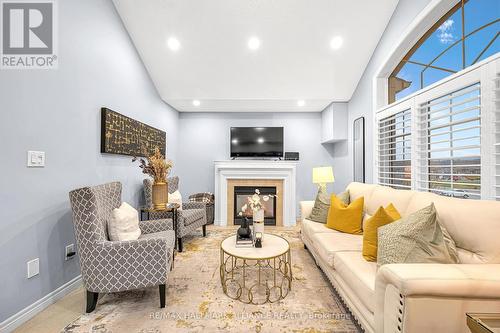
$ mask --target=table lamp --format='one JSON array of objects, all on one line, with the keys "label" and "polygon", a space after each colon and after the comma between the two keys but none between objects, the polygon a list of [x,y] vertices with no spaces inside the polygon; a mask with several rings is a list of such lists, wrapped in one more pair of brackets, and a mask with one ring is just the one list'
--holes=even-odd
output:
[{"label": "table lamp", "polygon": [[326,166],[328,167],[317,167],[313,168],[313,183],[318,184],[320,190],[326,193],[326,184],[329,183],[333,183],[334,181],[333,170],[331,166]]}]

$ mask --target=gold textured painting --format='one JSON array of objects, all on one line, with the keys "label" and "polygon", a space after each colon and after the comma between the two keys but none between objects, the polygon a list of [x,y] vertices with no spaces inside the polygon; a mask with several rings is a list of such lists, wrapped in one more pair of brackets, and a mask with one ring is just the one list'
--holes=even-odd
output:
[{"label": "gold textured painting", "polygon": [[101,153],[106,153],[136,156],[145,156],[154,152],[154,148],[158,147],[164,157],[166,152],[166,132],[155,128],[104,107],[101,110]]}]

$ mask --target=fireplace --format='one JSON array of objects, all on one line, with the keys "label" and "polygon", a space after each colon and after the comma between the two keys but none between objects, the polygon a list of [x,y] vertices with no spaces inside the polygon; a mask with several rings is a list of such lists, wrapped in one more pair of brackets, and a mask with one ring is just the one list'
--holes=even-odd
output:
[{"label": "fireplace", "polygon": [[[241,207],[247,203],[247,198],[255,194],[255,190],[258,188],[260,192],[261,201],[264,205],[264,225],[276,225],[277,207],[277,199],[275,196],[277,192],[276,186],[234,186],[234,210],[233,208],[234,215],[233,217],[235,225],[241,225],[243,218],[237,214],[241,211]],[[268,201],[261,200],[265,195],[270,196]],[[251,214],[251,210],[249,208],[246,213]],[[250,217],[250,224],[254,223]]]}]

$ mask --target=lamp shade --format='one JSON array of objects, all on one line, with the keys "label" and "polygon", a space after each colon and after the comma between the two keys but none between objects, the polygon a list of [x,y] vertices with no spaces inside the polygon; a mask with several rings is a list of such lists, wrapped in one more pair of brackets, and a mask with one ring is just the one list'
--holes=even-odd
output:
[{"label": "lamp shade", "polygon": [[313,168],[313,183],[318,184],[334,183],[334,179],[333,170],[331,166],[326,166],[328,167],[317,167]]}]

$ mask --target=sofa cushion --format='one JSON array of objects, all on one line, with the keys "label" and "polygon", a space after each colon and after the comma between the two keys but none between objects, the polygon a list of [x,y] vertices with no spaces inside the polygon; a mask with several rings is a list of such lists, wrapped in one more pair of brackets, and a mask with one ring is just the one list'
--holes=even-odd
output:
[{"label": "sofa cushion", "polygon": [[309,236],[314,245],[318,253],[329,265],[333,267],[334,263],[334,259],[337,253],[344,251],[353,251],[360,252],[361,257],[362,243],[362,236],[338,232],[334,232],[332,233],[316,233]]},{"label": "sofa cushion", "polygon": [[312,221],[308,219],[304,219],[302,222],[301,227],[302,232],[307,234],[310,238],[312,234],[320,232],[323,233],[333,233],[338,232],[327,227],[326,226],[325,224]]},{"label": "sofa cushion", "polygon": [[359,299],[372,313],[374,312],[375,296],[375,282],[377,270],[377,264],[374,262],[367,262],[362,256],[361,252],[354,252],[339,252],[335,255],[334,262],[334,266],[336,271],[344,281],[348,282],[350,287]]},{"label": "sofa cushion", "polygon": [[385,208],[381,206],[375,213],[372,217],[368,219],[364,225],[363,234],[363,246],[362,253],[365,260],[377,262],[377,256],[378,238],[377,234],[378,228],[382,226],[400,219],[401,217],[399,213],[393,205],[392,203]]},{"label": "sofa cushion", "polygon": [[376,186],[373,190],[369,199],[369,200],[365,198],[365,210],[368,214],[373,215],[377,210],[381,206],[385,207],[392,203],[397,210],[400,214],[404,215],[411,200],[416,192],[412,191],[404,190],[399,190],[393,189],[389,187],[383,186]]},{"label": "sofa cushion", "polygon": [[378,185],[361,183],[355,182],[351,182],[348,186],[346,190],[349,192],[350,198],[350,202],[352,202],[360,197],[364,197],[365,208],[364,210],[366,213],[366,204],[370,199],[373,191],[377,186]]},{"label": "sofa cushion", "polygon": [[347,205],[339,199],[336,195],[332,194],[330,204],[330,208],[328,214],[327,227],[343,232],[354,234],[362,234],[362,224],[364,201],[363,197],[359,198]]},{"label": "sofa cushion", "polygon": [[394,263],[441,263],[446,264],[459,262],[456,256],[456,249],[449,248],[450,245],[454,246],[453,242],[446,242],[442,227],[437,220],[437,213],[433,204],[432,204],[394,223],[388,224],[379,228],[378,233],[379,243],[377,259],[379,265]]}]

